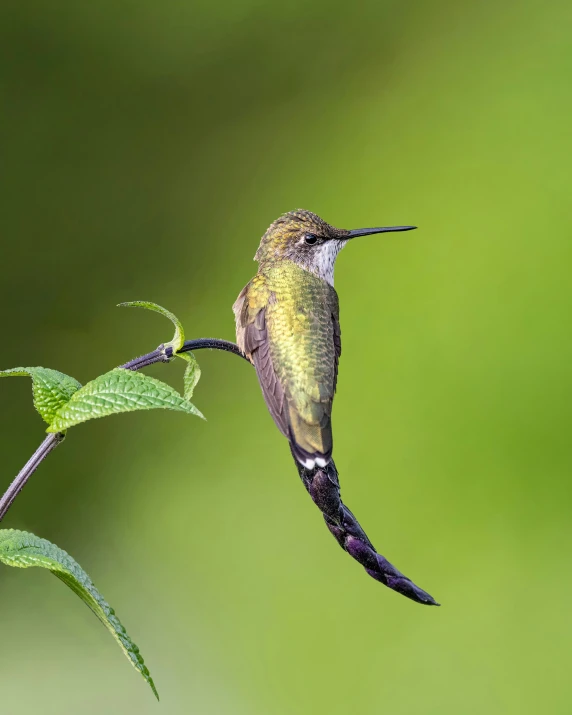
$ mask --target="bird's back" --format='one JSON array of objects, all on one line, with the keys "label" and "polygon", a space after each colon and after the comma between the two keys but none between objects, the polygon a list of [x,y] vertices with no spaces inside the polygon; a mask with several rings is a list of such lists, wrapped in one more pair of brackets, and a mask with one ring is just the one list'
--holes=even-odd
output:
[{"label": "bird's back", "polygon": [[309,464],[317,460],[317,464],[329,462],[332,450],[331,412],[336,383],[338,362],[341,349],[337,294],[330,284],[292,262],[285,260],[263,268],[241,293],[234,306],[237,324],[237,339],[240,346],[250,357],[255,366],[268,407],[280,430],[290,439],[294,452],[301,462]]}]

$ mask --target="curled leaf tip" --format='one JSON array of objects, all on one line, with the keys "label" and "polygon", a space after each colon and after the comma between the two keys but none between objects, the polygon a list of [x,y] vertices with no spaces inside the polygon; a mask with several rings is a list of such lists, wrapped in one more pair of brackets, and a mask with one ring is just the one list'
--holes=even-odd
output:
[{"label": "curled leaf tip", "polygon": [[118,307],[139,307],[159,313],[170,320],[175,327],[175,333],[173,339],[168,343],[166,345],[172,346],[174,352],[177,352],[182,346],[184,342],[184,333],[182,325],[179,319],[171,312],[159,305],[149,301],[129,301],[118,304]]}]

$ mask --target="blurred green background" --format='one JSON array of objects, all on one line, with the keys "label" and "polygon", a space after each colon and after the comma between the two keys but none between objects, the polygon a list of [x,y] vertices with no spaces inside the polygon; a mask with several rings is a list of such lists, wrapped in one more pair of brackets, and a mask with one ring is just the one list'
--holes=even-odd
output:
[{"label": "blurred green background", "polygon": [[[194,398],[209,422],[160,411],[119,416],[77,427],[35,475],[3,523],[52,539],[79,560],[118,613],[146,658],[163,700],[159,706],[97,620],[63,585],[43,571],[0,571],[0,681],[5,714],[198,713],[205,715],[544,713],[571,713],[572,551],[570,430],[572,425],[571,246],[570,170],[572,93],[571,5],[568,1],[436,2],[240,2],[7,0],[0,7],[1,174],[0,368],[41,364],[86,380],[171,338],[171,327],[159,316],[114,308],[120,300],[147,299],[163,304],[181,316],[189,336],[235,337],[231,303],[256,270],[252,258],[265,227],[282,212],[302,206],[343,227],[411,223],[421,226],[415,233],[360,240],[344,251],[336,266],[344,345],[334,419],[337,461],[345,499],[381,552],[443,604],[441,609],[422,608],[376,583],[334,543],[296,474],[286,445],[267,412],[252,368],[219,351],[197,353],[204,373]],[[0,383],[1,484],[8,484],[43,437],[43,424],[32,408],[29,381],[20,379]],[[155,366],[148,372],[181,387],[183,365]]]}]

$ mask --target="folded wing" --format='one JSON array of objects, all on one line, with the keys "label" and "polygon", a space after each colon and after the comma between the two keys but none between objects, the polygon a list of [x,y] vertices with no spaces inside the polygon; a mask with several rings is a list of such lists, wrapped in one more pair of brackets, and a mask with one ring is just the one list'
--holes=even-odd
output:
[{"label": "folded wing", "polygon": [[[332,287],[306,273],[302,290],[282,294],[279,285],[259,274],[242,291],[233,308],[235,313],[238,344],[254,364],[267,406],[278,428],[290,441],[297,459],[304,465],[324,464],[329,461],[332,451],[331,411],[336,384],[341,345],[337,297]],[[313,295],[307,295],[307,284],[309,280]]]}]

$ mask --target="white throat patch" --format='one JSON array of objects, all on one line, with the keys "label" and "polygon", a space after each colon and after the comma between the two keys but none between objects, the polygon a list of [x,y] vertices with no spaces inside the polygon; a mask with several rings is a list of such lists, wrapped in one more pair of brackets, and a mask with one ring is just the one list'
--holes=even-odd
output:
[{"label": "white throat patch", "polygon": [[327,282],[332,286],[334,285],[334,268],[336,257],[348,241],[335,239],[326,241],[323,245],[316,247],[312,253],[312,262],[306,267],[310,271]]}]

